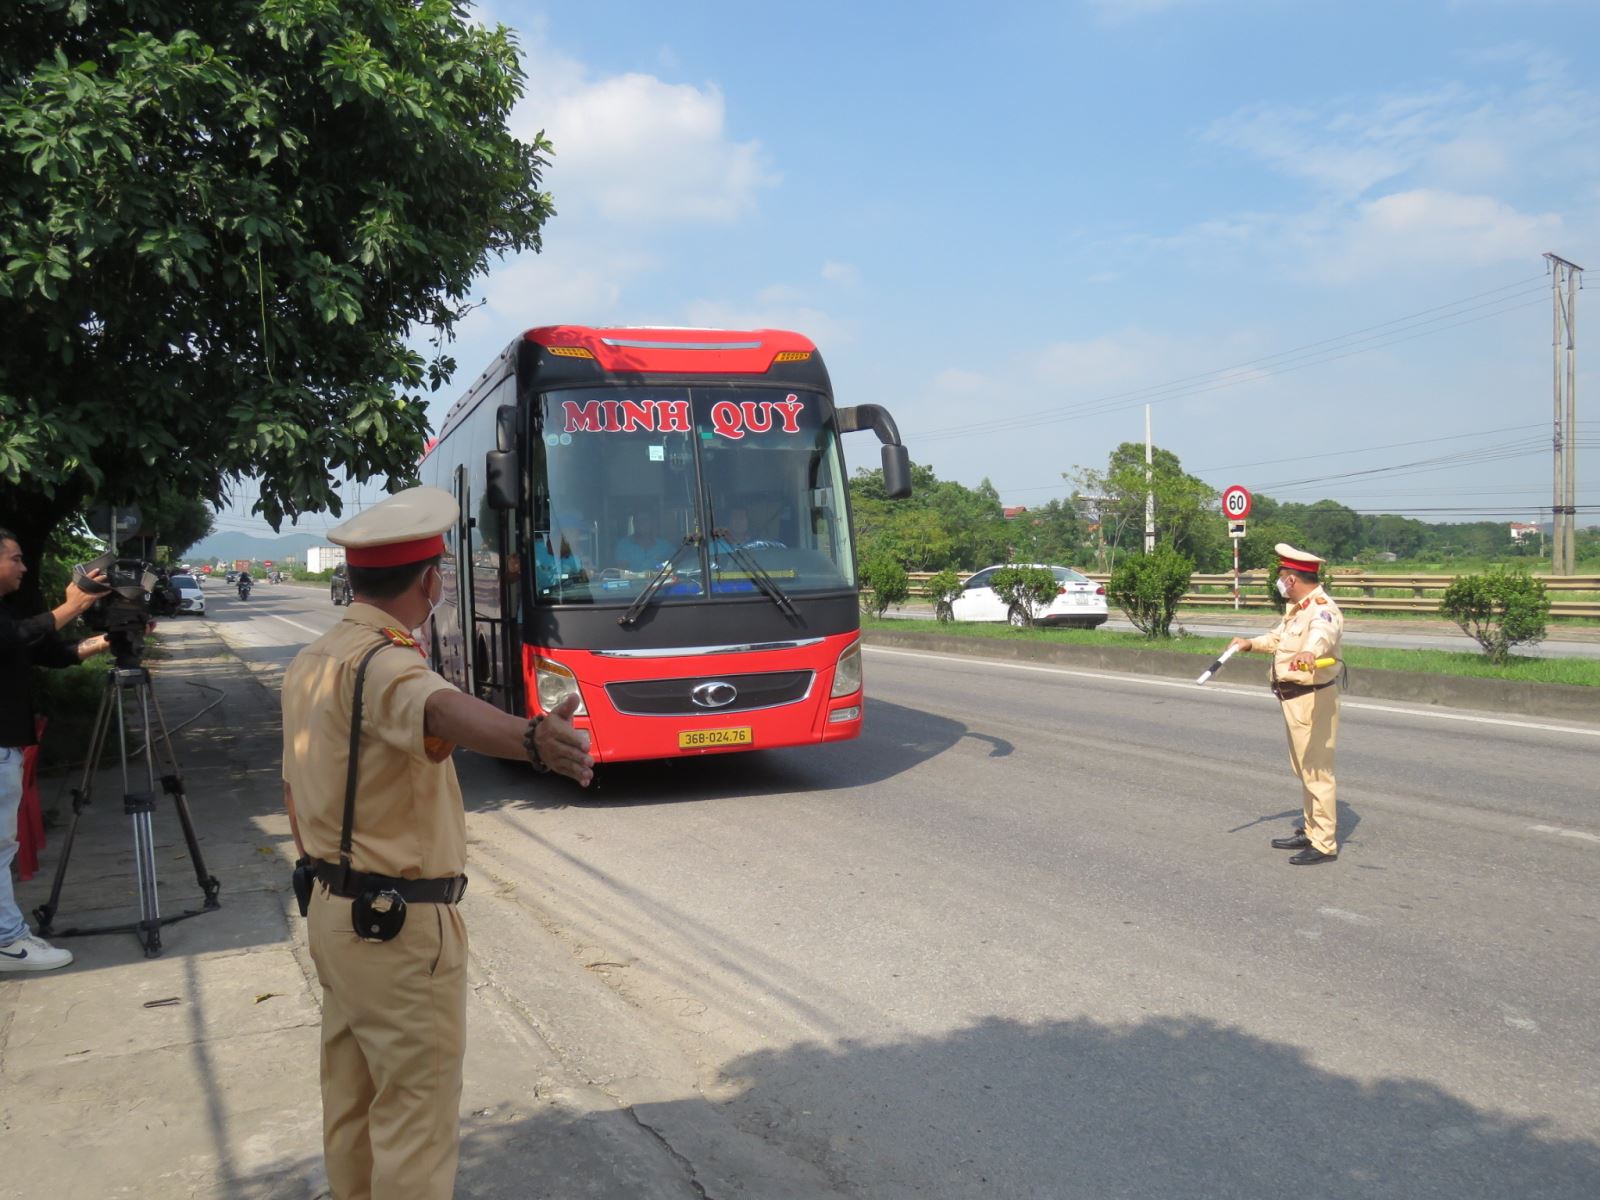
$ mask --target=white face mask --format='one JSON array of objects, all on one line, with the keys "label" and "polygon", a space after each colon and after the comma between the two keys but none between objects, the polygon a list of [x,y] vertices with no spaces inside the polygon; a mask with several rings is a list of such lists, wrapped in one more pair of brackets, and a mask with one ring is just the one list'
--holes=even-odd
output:
[{"label": "white face mask", "polygon": [[412,631],[420,641],[423,629],[431,620],[438,607],[442,603],[443,593],[443,583],[442,574],[435,568],[429,568],[434,571],[439,584],[438,596],[429,600],[429,610],[427,616]]},{"label": "white face mask", "polygon": [[1285,599],[1289,599],[1289,586],[1287,581],[1280,576],[1275,582],[1276,589],[1281,597]]}]

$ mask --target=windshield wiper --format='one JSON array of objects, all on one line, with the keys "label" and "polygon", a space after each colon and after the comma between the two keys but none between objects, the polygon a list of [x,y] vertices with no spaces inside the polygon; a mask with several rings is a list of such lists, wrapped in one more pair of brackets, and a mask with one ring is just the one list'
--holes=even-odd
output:
[{"label": "windshield wiper", "polygon": [[799,620],[799,613],[792,601],[775,580],[757,561],[747,548],[733,542],[727,530],[713,530],[713,538],[721,541],[735,561],[742,566],[763,592],[770,597],[787,616]]},{"label": "windshield wiper", "polygon": [[702,535],[697,531],[689,534],[646,585],[623,615],[618,618],[618,624],[626,627],[635,623],[650,604],[663,584],[673,574],[684,551],[690,547],[698,547]]}]

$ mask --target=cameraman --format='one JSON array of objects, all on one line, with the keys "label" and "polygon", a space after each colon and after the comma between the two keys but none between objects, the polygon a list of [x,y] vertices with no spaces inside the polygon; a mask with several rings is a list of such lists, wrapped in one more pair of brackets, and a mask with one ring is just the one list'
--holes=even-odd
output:
[{"label": "cameraman", "polygon": [[[18,816],[22,795],[22,750],[35,742],[31,687],[32,667],[67,667],[109,649],[105,635],[69,642],[56,633],[93,604],[96,598],[69,582],[64,602],[52,611],[17,620],[0,604],[0,973],[49,970],[69,964],[74,955],[33,935],[16,904],[10,868],[18,850]],[[17,591],[27,570],[16,535],[0,527],[0,599]],[[97,571],[90,578],[104,578]]]}]

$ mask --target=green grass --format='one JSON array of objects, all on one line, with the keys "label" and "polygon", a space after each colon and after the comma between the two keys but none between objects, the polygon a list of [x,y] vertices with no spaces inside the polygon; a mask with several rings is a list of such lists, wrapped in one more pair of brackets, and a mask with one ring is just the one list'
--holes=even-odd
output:
[{"label": "green grass", "polygon": [[[1502,668],[1475,653],[1345,646],[1342,656],[1350,669],[1398,670],[1433,674],[1600,687],[1600,660],[1516,656]],[[940,623],[933,620],[880,620],[864,615],[862,630],[915,631],[978,639],[1004,639],[1093,646],[1119,646],[1187,653],[1200,657],[1215,657],[1228,643],[1229,638],[1188,636],[1153,641],[1135,633],[1107,630],[1015,629],[1005,624]],[[1243,665],[1236,659],[1224,670],[1235,673]]]}]

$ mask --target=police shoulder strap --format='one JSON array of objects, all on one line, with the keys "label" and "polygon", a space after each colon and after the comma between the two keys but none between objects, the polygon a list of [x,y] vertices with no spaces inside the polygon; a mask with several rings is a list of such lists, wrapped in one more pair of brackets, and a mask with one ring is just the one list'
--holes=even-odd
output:
[{"label": "police shoulder strap", "polygon": [[353,696],[347,768],[347,776],[340,847],[340,866],[343,883],[347,883],[352,870],[353,823],[358,774],[364,681],[368,666],[378,652],[395,644],[392,640],[386,640],[372,647],[361,660],[357,670]]}]

